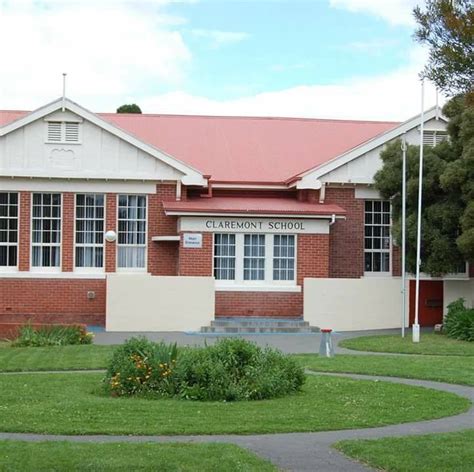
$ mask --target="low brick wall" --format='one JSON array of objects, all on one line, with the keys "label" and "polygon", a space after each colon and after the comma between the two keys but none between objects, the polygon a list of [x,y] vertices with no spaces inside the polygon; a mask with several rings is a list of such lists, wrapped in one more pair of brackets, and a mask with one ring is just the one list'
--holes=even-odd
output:
[{"label": "low brick wall", "polygon": [[[5,339],[11,340],[15,339],[18,335],[21,327],[25,325],[25,323],[0,323],[0,340]],[[31,323],[30,326],[36,329],[41,327],[52,326],[58,326],[58,324]],[[82,326],[85,330],[86,325],[82,324],[78,324],[74,323],[75,324],[60,324],[60,326]]]}]

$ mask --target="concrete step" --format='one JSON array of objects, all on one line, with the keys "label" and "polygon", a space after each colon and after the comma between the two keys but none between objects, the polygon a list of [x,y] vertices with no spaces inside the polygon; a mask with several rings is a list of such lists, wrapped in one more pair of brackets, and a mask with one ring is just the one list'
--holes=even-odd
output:
[{"label": "concrete step", "polygon": [[284,327],[266,326],[254,327],[245,326],[232,325],[228,326],[205,326],[201,327],[201,333],[224,334],[254,334],[258,333],[261,334],[268,333],[266,334],[289,333],[293,334],[298,333],[309,333],[320,332],[319,328],[307,326],[305,327]]},{"label": "concrete step", "polygon": [[242,317],[219,317],[211,322],[210,326],[205,326],[201,328],[201,333],[230,334],[277,333],[310,333],[319,332],[319,328],[310,326],[309,322],[305,321],[301,318],[280,318],[258,317]]},{"label": "concrete step", "polygon": [[243,327],[293,327],[291,328],[300,327],[309,327],[309,322],[302,320],[276,319],[264,319],[260,318],[250,319],[246,319],[218,319],[211,321],[211,326],[216,327],[227,327],[237,325]]}]

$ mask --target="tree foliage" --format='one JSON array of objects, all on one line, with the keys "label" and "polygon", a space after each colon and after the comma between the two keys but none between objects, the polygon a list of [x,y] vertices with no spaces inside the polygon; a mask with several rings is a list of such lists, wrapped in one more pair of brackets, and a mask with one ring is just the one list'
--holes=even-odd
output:
[{"label": "tree foliage", "polygon": [[[448,126],[449,140],[434,147],[425,147],[424,154],[422,229],[422,271],[435,275],[440,275],[451,272],[459,272],[460,265],[466,260],[474,262],[474,108],[467,105],[465,97],[459,96],[447,103],[443,111],[450,120]],[[401,220],[402,202],[401,198],[402,164],[401,142],[399,140],[389,144],[381,154],[383,167],[375,176],[375,185],[383,197],[392,200],[393,218],[393,234],[396,241],[401,242]],[[409,145],[407,152],[407,270],[414,272],[416,268],[416,245],[419,151],[419,146]]]},{"label": "tree foliage", "polygon": [[429,46],[429,59],[422,75],[434,82],[439,89],[451,96],[461,93],[469,93],[472,89],[474,81],[474,3],[470,0],[427,0],[424,10],[418,6],[414,10],[414,15],[418,25],[414,38],[419,42]]},{"label": "tree foliage", "polygon": [[119,113],[132,113],[141,114],[142,112],[140,108],[137,104],[125,104],[119,107],[118,107],[116,112]]}]

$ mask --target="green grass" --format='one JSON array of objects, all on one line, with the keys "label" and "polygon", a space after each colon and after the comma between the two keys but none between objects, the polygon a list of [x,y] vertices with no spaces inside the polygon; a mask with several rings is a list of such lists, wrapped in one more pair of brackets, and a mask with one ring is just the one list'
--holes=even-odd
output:
[{"label": "green grass", "polygon": [[468,400],[452,394],[421,388],[375,381],[364,381],[322,376],[309,376],[302,393],[278,399],[246,402],[202,402],[172,399],[112,398],[100,393],[101,373],[70,373],[66,374],[17,374],[0,376],[0,423],[2,431],[65,434],[133,434],[137,435],[154,434],[238,434],[317,431],[372,427],[453,415],[466,410],[469,406]]},{"label": "green grass", "polygon": [[145,443],[141,444],[121,443],[98,443],[46,442],[32,443],[17,441],[0,441],[0,470],[12,472],[69,471],[137,471],[186,472],[215,471],[244,472],[251,471],[265,472],[278,471],[272,464],[237,446],[228,444],[161,444]]},{"label": "green grass", "polygon": [[474,356],[474,343],[452,339],[440,334],[429,334],[421,333],[421,339],[419,343],[413,343],[411,335],[408,333],[404,339],[399,335],[389,335],[365,336],[348,339],[341,341],[339,345],[345,348],[362,351],[415,354],[425,355],[468,356]]},{"label": "green grass", "polygon": [[6,372],[21,371],[67,370],[102,369],[106,368],[109,359],[116,346],[86,345],[57,346],[49,347],[12,347],[7,343],[0,344],[0,371]]},{"label": "green grass", "polygon": [[474,364],[473,359],[468,357],[443,356],[407,356],[359,355],[355,356],[345,355],[337,355],[332,358],[319,357],[313,354],[303,354],[295,356],[307,369],[324,372],[352,373],[410,378],[439,381],[450,383],[469,385],[474,385]]},{"label": "green grass", "polygon": [[474,468],[474,430],[461,431],[461,432],[392,438],[386,438],[374,440],[359,440],[341,441],[335,445],[336,449],[357,460],[375,468],[390,472],[435,472],[439,471],[448,472],[471,472]]}]

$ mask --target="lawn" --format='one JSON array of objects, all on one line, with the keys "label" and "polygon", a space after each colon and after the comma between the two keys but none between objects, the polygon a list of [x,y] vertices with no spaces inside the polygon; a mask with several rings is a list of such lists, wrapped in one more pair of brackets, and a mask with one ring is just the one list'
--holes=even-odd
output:
[{"label": "lawn", "polygon": [[469,406],[468,400],[455,395],[428,389],[384,382],[355,380],[322,376],[309,376],[302,393],[278,399],[246,402],[203,402],[173,399],[114,398],[106,396],[100,392],[102,373],[72,373],[68,374],[30,374],[0,375],[0,418],[1,430],[8,432],[28,432],[62,434],[161,434],[237,434],[318,431],[372,427],[453,415],[466,410]]},{"label": "lawn", "polygon": [[441,356],[409,356],[359,355],[355,356],[345,355],[337,355],[332,358],[319,357],[313,354],[303,354],[294,356],[308,369],[316,371],[327,372],[354,373],[372,375],[390,376],[406,378],[413,378],[468,385],[474,385],[474,361],[471,357]]},{"label": "lawn", "polygon": [[350,349],[364,351],[415,354],[425,355],[462,356],[474,356],[474,343],[452,339],[440,334],[429,334],[421,333],[421,341],[418,343],[413,343],[411,334],[408,332],[404,339],[399,335],[389,335],[363,336],[344,340],[340,342],[339,346]]},{"label": "lawn", "polygon": [[53,370],[73,370],[96,369],[102,369],[106,368],[108,360],[116,346],[88,345],[79,345],[44,347],[12,347],[7,343],[0,343],[0,371],[20,371]]},{"label": "lawn", "polygon": [[123,443],[96,443],[46,442],[32,443],[17,441],[0,441],[0,470],[12,472],[67,471],[132,471],[142,470],[168,472],[186,472],[215,471],[244,472],[251,471],[265,472],[278,471],[272,464],[237,446],[228,444],[167,444],[145,443],[141,444]]},{"label": "lawn", "polygon": [[391,438],[386,438],[374,440],[358,440],[342,441],[334,445],[338,450],[351,457],[375,468],[390,472],[432,472],[436,471],[451,472],[469,472],[474,470],[474,429],[460,432]]}]

